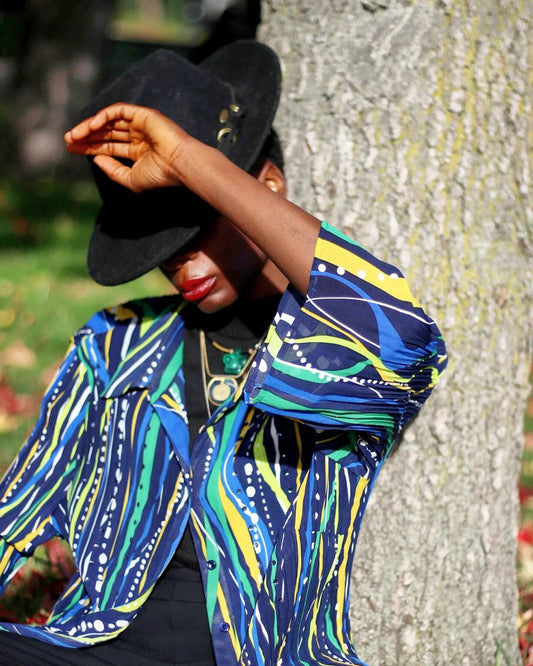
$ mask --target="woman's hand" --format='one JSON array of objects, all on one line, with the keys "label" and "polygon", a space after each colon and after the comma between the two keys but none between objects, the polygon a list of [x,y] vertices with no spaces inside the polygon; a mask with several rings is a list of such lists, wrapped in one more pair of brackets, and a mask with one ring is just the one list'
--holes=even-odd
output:
[{"label": "woman's hand", "polygon": [[[182,185],[182,181],[177,168],[180,162],[179,156],[184,145],[191,137],[171,120],[156,110],[128,104],[118,103],[103,109],[94,116],[83,121],[65,134],[67,150],[72,153],[95,156],[95,162],[106,174],[112,180],[136,192],[157,188]],[[133,162],[131,167],[125,165],[114,158],[125,158]]]},{"label": "woman's hand", "polygon": [[[320,222],[314,217],[288,201],[269,186],[241,169],[219,151],[192,137],[160,112],[148,108],[119,103],[103,109],[65,134],[67,149],[72,153],[95,156],[95,163],[114,181],[136,192],[162,187],[183,185],[202,198],[254,242],[303,295],[306,293]],[[133,161],[131,168],[124,165],[115,158],[125,158]]]}]

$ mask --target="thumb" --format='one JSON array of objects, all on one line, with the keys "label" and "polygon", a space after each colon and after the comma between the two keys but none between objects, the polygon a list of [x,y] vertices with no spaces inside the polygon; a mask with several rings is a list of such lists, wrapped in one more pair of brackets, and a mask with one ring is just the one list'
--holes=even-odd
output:
[{"label": "thumb", "polygon": [[117,160],[107,155],[98,155],[94,157],[94,163],[113,181],[128,188],[133,191],[138,191],[138,189],[134,186],[130,167],[126,166]]}]

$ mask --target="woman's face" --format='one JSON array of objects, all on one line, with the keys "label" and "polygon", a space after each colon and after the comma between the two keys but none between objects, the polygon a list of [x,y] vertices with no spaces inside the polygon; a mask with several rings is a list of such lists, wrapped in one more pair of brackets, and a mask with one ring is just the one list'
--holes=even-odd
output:
[{"label": "woman's face", "polygon": [[205,231],[201,233],[176,254],[160,266],[162,271],[185,300],[192,302],[204,313],[214,313],[232,304],[240,297],[245,296],[255,284],[262,272],[267,260],[265,254],[251,241],[225,218],[219,216]]}]

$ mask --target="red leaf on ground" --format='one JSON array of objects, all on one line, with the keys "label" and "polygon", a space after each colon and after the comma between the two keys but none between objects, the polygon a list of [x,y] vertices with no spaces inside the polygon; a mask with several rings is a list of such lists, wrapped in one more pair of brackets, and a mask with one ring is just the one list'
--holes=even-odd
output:
[{"label": "red leaf on ground", "polygon": [[522,526],[519,530],[518,535],[518,541],[529,544],[533,544],[533,527],[528,524]]},{"label": "red leaf on ground", "polygon": [[533,488],[529,486],[524,485],[523,483],[519,483],[518,487],[519,499],[520,504],[523,505],[529,498],[533,497]]},{"label": "red leaf on ground", "polygon": [[529,544],[533,544],[533,528],[530,524],[525,524],[519,529],[518,536],[518,541]]}]

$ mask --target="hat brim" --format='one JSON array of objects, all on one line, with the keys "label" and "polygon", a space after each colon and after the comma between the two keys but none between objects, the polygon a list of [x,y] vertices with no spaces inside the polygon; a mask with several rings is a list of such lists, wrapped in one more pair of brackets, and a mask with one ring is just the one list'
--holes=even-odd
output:
[{"label": "hat brim", "polygon": [[[88,248],[87,263],[90,275],[99,284],[110,286],[130,282],[156,267],[177,252],[213,219],[214,210],[185,188],[173,188],[171,193],[160,190],[138,194],[120,192],[120,205],[116,205],[109,193],[114,188],[125,189],[113,183],[93,164],[94,175],[101,193],[105,190],[107,194],[98,215]],[[281,91],[281,73],[277,56],[268,46],[252,40],[242,40],[223,47],[203,61],[198,68],[221,80],[235,91],[236,99],[243,105],[244,113],[240,121],[237,139],[227,154],[230,160],[246,171],[250,171],[258,159],[262,147],[271,130]],[[113,93],[97,98],[89,110],[89,115],[108,104],[129,99],[113,98]],[[195,137],[216,148],[217,126],[211,133]],[[194,127],[188,129],[193,136],[201,132]]]},{"label": "hat brim", "polygon": [[[90,276],[98,283],[105,286],[114,286],[134,280],[158,266],[182,248],[197,235],[201,228],[209,225],[216,215],[216,211],[187,190],[180,191],[176,188],[152,191],[135,201],[135,195],[131,195],[131,206],[123,201],[119,208],[110,203],[103,204],[99,211],[89,244],[87,256],[87,264]],[[172,224],[172,211],[182,216],[182,223],[178,226]]]}]

